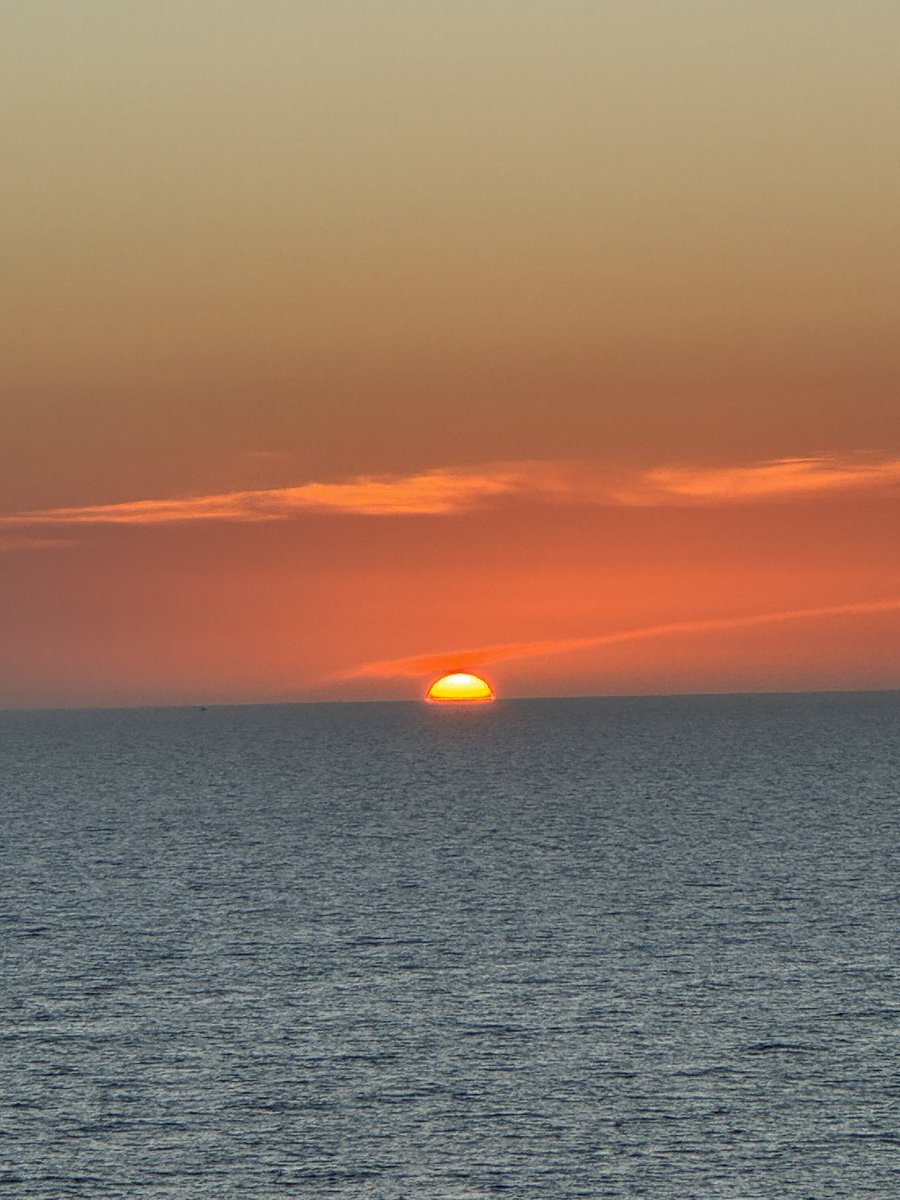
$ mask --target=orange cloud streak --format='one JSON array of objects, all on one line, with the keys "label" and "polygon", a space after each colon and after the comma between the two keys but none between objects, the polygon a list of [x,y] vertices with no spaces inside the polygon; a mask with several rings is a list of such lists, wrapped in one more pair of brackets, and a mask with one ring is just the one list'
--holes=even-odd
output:
[{"label": "orange cloud streak", "polygon": [[666,623],[584,637],[496,644],[458,651],[425,654],[396,659],[375,661],[363,664],[342,674],[339,678],[388,678],[400,676],[417,676],[450,670],[467,670],[506,661],[554,655],[619,643],[727,630],[791,621],[900,611],[900,597],[883,600],[728,617]]},{"label": "orange cloud streak", "polygon": [[47,525],[165,525],[198,522],[255,522],[285,520],[305,512],[354,514],[367,516],[442,515],[465,512],[496,499],[517,496],[565,503],[623,507],[723,504],[798,498],[844,490],[884,489],[900,484],[900,459],[815,457],[783,459],[754,465],[717,468],[693,467],[660,467],[634,474],[624,481],[600,475],[583,464],[548,461],[495,462],[469,467],[446,467],[404,476],[362,476],[334,483],[312,482],[294,487],[40,510],[0,516],[0,527],[17,528]]},{"label": "orange cloud streak", "polygon": [[842,459],[822,456],[803,458],[786,458],[753,465],[721,468],[663,467],[644,472],[630,486],[613,493],[620,504],[649,506],[679,503],[708,504],[797,498],[813,494],[853,489],[888,487],[900,483],[900,460]]},{"label": "orange cloud streak", "polygon": [[0,517],[0,526],[11,527],[72,524],[159,525],[209,521],[259,522],[286,519],[305,511],[349,513],[364,515],[438,515],[465,511],[482,501],[518,492],[548,490],[557,470],[553,464],[524,462],[511,464],[501,463],[469,468],[442,468],[406,476],[363,476],[337,483],[313,482],[295,487],[226,493],[177,499],[154,499],[114,504],[40,510]]}]

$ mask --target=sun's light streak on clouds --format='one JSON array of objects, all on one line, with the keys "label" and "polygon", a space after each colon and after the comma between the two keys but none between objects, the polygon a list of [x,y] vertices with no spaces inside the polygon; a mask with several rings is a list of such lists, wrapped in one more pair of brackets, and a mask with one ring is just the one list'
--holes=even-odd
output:
[{"label": "sun's light streak on clouds", "polygon": [[472,648],[369,662],[346,671],[339,677],[348,679],[420,676],[453,668],[463,670],[476,669],[501,662],[564,654],[622,643],[716,632],[787,622],[849,616],[861,616],[900,611],[900,596],[881,600],[726,617],[664,623],[584,637],[495,644]]}]

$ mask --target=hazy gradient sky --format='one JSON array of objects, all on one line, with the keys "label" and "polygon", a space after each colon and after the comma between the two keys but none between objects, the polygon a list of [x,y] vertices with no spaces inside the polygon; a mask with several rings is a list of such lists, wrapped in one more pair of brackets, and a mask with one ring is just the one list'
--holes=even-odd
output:
[{"label": "hazy gradient sky", "polygon": [[900,8],[894,0],[590,0],[259,0],[255,4],[185,0],[16,0],[0,6],[2,403],[0,414],[0,706],[417,696],[439,665],[482,664],[501,694],[900,686],[900,70]]}]

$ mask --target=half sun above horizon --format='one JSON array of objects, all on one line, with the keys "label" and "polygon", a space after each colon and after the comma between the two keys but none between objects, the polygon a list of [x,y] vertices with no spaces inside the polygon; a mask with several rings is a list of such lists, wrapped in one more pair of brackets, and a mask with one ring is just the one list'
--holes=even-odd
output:
[{"label": "half sun above horizon", "polygon": [[442,676],[432,683],[424,699],[433,703],[487,702],[495,700],[495,693],[489,684],[483,679],[476,675],[464,672],[453,672]]}]

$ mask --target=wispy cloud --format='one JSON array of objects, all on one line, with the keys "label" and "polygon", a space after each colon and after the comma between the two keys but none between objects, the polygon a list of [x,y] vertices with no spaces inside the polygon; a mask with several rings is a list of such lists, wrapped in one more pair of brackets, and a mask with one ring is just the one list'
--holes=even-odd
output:
[{"label": "wispy cloud", "polygon": [[426,676],[455,669],[466,670],[489,666],[504,661],[521,660],[568,653],[621,643],[700,634],[788,622],[851,616],[861,616],[900,611],[900,597],[881,600],[726,617],[664,623],[630,629],[613,631],[586,637],[493,644],[472,648],[367,662],[342,673],[340,678],[388,678],[402,676]]},{"label": "wispy cloud", "polygon": [[18,536],[20,537],[0,537],[0,556],[19,552],[61,548],[74,546],[78,543],[74,539],[63,538]]},{"label": "wispy cloud", "polygon": [[335,483],[312,482],[289,488],[244,491],[171,499],[152,499],[112,504],[38,510],[0,517],[0,526],[13,527],[44,525],[158,525],[215,521],[252,522],[283,520],[305,512],[347,513],[370,516],[413,515],[438,515],[462,512],[488,500],[516,493],[547,490],[555,473],[552,463],[492,464],[469,468],[441,468],[416,474],[396,476],[361,476]]},{"label": "wispy cloud", "polygon": [[743,466],[714,467],[666,466],[642,472],[626,485],[614,490],[611,499],[625,505],[715,504],[790,499],[838,491],[886,488],[900,484],[900,459],[874,459],[862,455],[853,457],[825,456],[781,459]]},{"label": "wispy cloud", "polygon": [[900,460],[861,456],[782,459],[749,465],[720,467],[662,466],[621,476],[608,475],[580,463],[538,460],[437,468],[413,474],[359,476],[336,482],[310,482],[291,487],[38,510],[0,516],[0,528],[81,525],[153,526],[201,522],[257,522],[285,520],[308,512],[384,516],[460,514],[505,498],[520,497],[559,503],[619,507],[714,505],[798,499],[844,491],[896,489],[900,484]]}]

